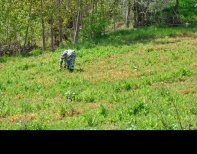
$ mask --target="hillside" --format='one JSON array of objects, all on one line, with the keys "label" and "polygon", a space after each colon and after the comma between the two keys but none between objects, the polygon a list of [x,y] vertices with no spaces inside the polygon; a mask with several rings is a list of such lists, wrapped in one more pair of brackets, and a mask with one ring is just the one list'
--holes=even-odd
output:
[{"label": "hillside", "polygon": [[[109,130],[172,130],[197,129],[196,117],[197,119],[197,103],[196,99],[197,93],[197,72],[196,74],[197,60],[196,39],[197,37],[196,28],[167,28],[147,27],[134,30],[122,30],[108,35],[102,38],[64,47],[53,52],[48,50],[44,52],[38,50],[34,50],[27,55],[23,56],[19,55],[14,57],[0,57],[0,130],[14,130]],[[59,70],[58,66],[60,53],[69,47],[76,50],[77,55],[75,69],[72,74],[67,70]]]}]

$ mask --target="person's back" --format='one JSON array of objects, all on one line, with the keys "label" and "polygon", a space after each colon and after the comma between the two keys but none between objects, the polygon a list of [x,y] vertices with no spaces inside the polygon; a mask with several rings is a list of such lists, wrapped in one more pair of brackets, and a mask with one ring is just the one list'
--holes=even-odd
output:
[{"label": "person's back", "polygon": [[70,57],[71,55],[74,51],[74,50],[69,49],[65,51],[67,51],[67,56]]}]

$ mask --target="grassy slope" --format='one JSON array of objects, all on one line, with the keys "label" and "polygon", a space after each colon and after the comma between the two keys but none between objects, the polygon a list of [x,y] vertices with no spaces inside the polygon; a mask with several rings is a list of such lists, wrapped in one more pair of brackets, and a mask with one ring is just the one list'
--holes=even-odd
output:
[{"label": "grassy slope", "polygon": [[77,53],[76,66],[74,73],[70,73],[66,70],[58,70],[59,57],[62,50],[58,50],[54,52],[47,51],[46,53],[36,55],[36,50],[29,57],[1,57],[0,62],[0,129],[64,129],[145,129],[189,129],[188,127],[192,125],[191,129],[197,129],[197,122],[195,121],[197,114],[197,102],[195,98],[197,94],[196,77],[197,58],[196,41],[197,34],[194,28],[178,28],[174,29],[149,27],[151,28],[141,28],[137,30],[124,30],[117,32],[99,40],[90,41],[70,47],[75,49]]}]

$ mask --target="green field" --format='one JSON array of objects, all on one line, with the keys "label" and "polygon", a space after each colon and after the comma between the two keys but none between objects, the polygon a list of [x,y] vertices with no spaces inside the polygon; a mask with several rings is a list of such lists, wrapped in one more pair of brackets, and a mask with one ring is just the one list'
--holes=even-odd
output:
[{"label": "green field", "polygon": [[[3,130],[188,130],[197,129],[197,48],[197,35],[196,28],[167,28],[148,27],[150,28],[129,29],[121,30],[115,33],[109,34],[102,38],[79,43],[75,45],[68,45],[54,51],[47,51],[43,52],[38,49],[33,51],[25,56],[19,55],[12,57],[4,56],[0,58],[0,129]],[[59,70],[59,61],[60,53],[69,47],[76,50],[77,55],[75,69],[71,74],[67,69]]]}]

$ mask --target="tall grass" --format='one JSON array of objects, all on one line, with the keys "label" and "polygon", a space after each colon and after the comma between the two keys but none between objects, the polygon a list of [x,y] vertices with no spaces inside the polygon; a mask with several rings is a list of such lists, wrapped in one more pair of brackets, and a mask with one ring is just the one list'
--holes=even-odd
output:
[{"label": "tall grass", "polygon": [[[113,129],[132,130],[175,130],[196,129],[197,104],[196,97],[197,93],[196,78],[197,57],[196,44],[197,33],[195,28],[166,28],[148,27],[150,28],[128,29],[119,31],[115,33],[109,34],[100,39],[91,40],[73,45],[71,44],[58,49],[54,52],[50,51],[42,52],[35,50],[25,56],[7,57],[0,57],[0,129],[25,130],[79,130],[83,129],[92,130],[109,130]],[[71,74],[67,69],[59,70],[58,66],[60,53],[66,48],[72,48],[76,50],[77,54],[75,69]]]}]

